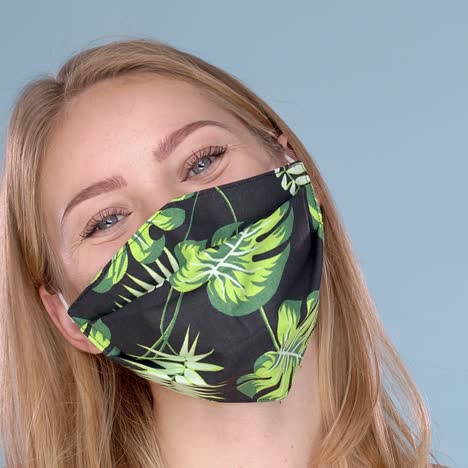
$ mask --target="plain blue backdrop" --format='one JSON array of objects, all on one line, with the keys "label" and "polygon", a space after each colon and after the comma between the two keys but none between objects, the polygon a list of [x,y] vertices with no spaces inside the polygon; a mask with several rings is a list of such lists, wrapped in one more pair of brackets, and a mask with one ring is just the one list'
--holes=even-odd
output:
[{"label": "plain blue backdrop", "polygon": [[423,395],[432,417],[433,448],[440,461],[452,467],[468,468],[466,423],[468,418],[467,290],[468,114],[468,2],[456,1],[287,1],[202,1],[89,1],[69,2],[46,0],[39,2],[14,1],[2,4],[0,18],[0,47],[2,70],[0,81],[0,115],[2,155],[8,118],[14,100],[23,84],[42,73],[55,72],[62,62],[77,50],[118,39],[150,36],[196,54],[236,75],[269,103],[284,118],[308,148],[328,184],[347,229],[386,328]]}]

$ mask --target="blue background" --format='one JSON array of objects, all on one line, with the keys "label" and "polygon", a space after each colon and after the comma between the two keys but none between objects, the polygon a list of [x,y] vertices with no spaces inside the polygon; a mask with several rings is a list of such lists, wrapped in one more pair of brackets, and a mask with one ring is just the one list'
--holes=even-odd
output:
[{"label": "blue background", "polygon": [[386,328],[428,404],[433,426],[433,447],[440,462],[455,467],[468,467],[467,438],[468,402],[467,305],[465,295],[468,288],[467,261],[468,86],[468,2],[458,1],[288,1],[203,1],[90,1],[68,2],[47,0],[40,2],[3,2],[0,23],[0,47],[2,70],[0,81],[0,135],[3,155],[6,125],[13,101],[24,84],[41,73],[53,72],[74,52],[109,41],[142,36],[156,38],[196,54],[236,75],[268,102],[284,118],[308,148],[328,184],[347,229]]}]

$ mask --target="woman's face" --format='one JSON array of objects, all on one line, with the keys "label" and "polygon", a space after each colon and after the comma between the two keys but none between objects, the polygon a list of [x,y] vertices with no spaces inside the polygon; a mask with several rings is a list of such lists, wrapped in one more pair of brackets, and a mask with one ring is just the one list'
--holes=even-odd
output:
[{"label": "woman's face", "polygon": [[[118,77],[93,85],[70,102],[52,137],[41,167],[40,193],[46,232],[50,243],[59,258],[64,274],[64,295],[69,305],[74,300],[112,256],[151,215],[172,199],[181,195],[253,176],[273,169],[288,162],[273,157],[238,120],[211,100],[199,89],[187,83],[152,75]],[[69,318],[57,296],[48,294],[42,286],[39,292],[45,306],[55,323],[71,342],[94,353],[98,348],[89,348],[88,341]]]}]

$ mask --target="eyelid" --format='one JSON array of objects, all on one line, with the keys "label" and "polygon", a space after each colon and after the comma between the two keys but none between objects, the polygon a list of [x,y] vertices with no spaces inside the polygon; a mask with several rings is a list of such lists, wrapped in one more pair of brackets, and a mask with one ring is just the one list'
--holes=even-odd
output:
[{"label": "eyelid", "polygon": [[[187,172],[190,170],[186,167],[194,163],[199,159],[207,157],[214,155],[214,160],[218,159],[218,157],[222,157],[226,154],[229,149],[229,144],[227,143],[218,144],[213,142],[209,143],[205,143],[198,145],[196,149],[192,150],[189,154],[185,159],[178,171],[179,180],[183,182],[191,180],[197,177],[187,177]],[[207,153],[202,156],[200,158],[200,153]],[[192,160],[191,164],[188,162]]]},{"label": "eyelid", "polygon": [[[192,166],[199,161],[205,158],[214,158],[212,164],[216,164],[217,160],[224,157],[228,150],[228,144],[222,145],[211,145],[205,146],[196,151],[192,151],[191,155],[185,160],[183,167],[182,181],[185,181],[202,177],[204,177],[203,175],[199,176],[195,175],[194,177],[188,177],[188,173],[190,172]],[[207,171],[210,173],[213,171],[209,170]]]},{"label": "eyelid", "polygon": [[[192,150],[181,166],[182,174],[180,178],[183,181],[195,179],[204,177],[203,175],[188,177],[185,175],[190,172],[190,167],[199,160],[209,157],[214,158],[213,163],[224,156],[228,150],[229,145],[227,144],[218,145],[214,144],[206,144],[199,146],[197,150]],[[132,213],[121,207],[113,206],[115,207],[107,207],[100,210],[90,218],[79,235],[81,241],[94,237],[97,229],[97,224],[101,223],[105,218],[112,216],[122,216],[126,217]],[[108,229],[104,229],[103,232],[115,230],[115,224]],[[116,223],[117,226],[122,223],[122,219]]]},{"label": "eyelid", "polygon": [[[131,214],[131,212],[121,207],[108,207],[100,210],[89,219],[84,228],[79,235],[82,241],[89,238],[94,237],[96,230],[98,224],[107,218],[111,216],[127,216]],[[112,231],[115,225],[114,224],[111,228],[102,231]],[[117,225],[121,223],[120,220]]]}]

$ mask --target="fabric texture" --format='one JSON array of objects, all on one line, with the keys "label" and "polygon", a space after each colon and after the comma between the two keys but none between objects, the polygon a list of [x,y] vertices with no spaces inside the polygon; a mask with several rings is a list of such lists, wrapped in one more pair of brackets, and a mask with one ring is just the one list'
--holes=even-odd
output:
[{"label": "fabric texture", "polygon": [[233,182],[186,194],[170,201],[152,215],[112,257],[68,308],[68,314],[90,341],[108,357],[144,378],[190,396],[221,402],[260,402],[284,399],[288,393],[318,319],[319,291],[322,273],[324,231],[321,212],[310,179],[302,162],[297,160],[268,172]]}]

